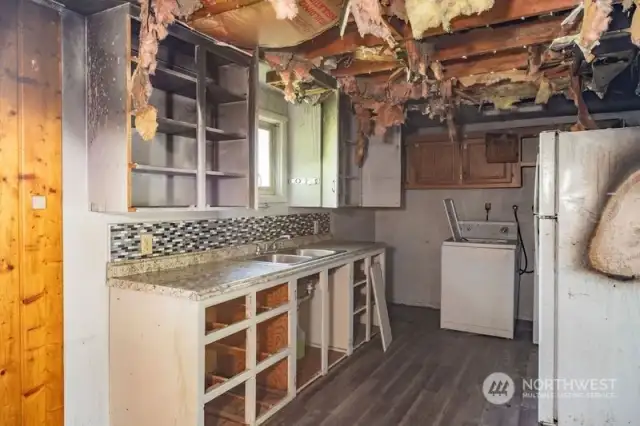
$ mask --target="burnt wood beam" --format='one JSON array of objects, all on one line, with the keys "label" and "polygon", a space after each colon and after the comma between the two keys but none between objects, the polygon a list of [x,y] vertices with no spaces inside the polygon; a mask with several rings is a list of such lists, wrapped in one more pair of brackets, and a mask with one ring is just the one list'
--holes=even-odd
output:
[{"label": "burnt wood beam", "polygon": [[445,76],[445,78],[459,77],[496,72],[502,72],[520,68],[526,68],[529,56],[527,50],[521,49],[518,51],[510,51],[500,52],[494,55],[489,55],[475,58],[471,60],[458,60],[443,64]]},{"label": "burnt wood beam", "polygon": [[356,60],[351,63],[349,67],[340,67],[332,71],[331,74],[335,77],[354,76],[358,75],[375,73],[392,70],[402,66],[401,63],[394,61],[374,61]]},{"label": "burnt wood beam", "polygon": [[[581,0],[496,0],[493,8],[479,15],[456,17],[451,23],[451,32],[487,26],[534,16],[550,14],[571,9],[579,4]],[[343,38],[340,37],[338,28],[333,28],[313,39],[301,44],[296,48],[296,52],[309,58],[333,56],[352,52],[360,46],[366,46],[371,47],[384,44],[384,41],[377,37],[368,35],[361,38],[355,24],[349,24]],[[447,33],[439,26],[424,33],[422,37],[430,37]]]}]

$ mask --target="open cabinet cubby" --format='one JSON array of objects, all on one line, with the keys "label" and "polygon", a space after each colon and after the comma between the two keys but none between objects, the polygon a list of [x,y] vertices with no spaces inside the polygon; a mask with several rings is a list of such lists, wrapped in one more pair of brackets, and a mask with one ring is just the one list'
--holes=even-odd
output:
[{"label": "open cabinet cubby", "polygon": [[88,61],[90,81],[89,115],[90,123],[89,173],[91,209],[95,211],[124,212],[145,209],[173,209],[204,210],[222,207],[255,207],[255,193],[253,155],[256,121],[255,97],[257,81],[257,58],[230,46],[223,46],[189,29],[179,22],[168,27],[168,35],[159,45],[155,72],[150,76],[153,92],[149,103],[157,109],[157,132],[151,141],[142,140],[136,129],[135,112],[130,97],[131,77],[140,64],[138,7],[123,5],[88,17]]}]

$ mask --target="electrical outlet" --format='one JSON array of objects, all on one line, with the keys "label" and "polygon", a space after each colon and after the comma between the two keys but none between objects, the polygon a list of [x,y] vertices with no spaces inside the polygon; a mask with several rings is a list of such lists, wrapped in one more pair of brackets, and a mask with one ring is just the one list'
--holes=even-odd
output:
[{"label": "electrical outlet", "polygon": [[141,255],[148,255],[152,254],[153,248],[153,238],[152,234],[144,233],[146,234],[140,234],[140,251]]}]

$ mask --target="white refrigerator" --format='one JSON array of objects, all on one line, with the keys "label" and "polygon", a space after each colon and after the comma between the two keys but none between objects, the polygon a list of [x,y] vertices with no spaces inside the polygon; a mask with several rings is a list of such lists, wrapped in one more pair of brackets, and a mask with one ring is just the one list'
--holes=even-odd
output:
[{"label": "white refrigerator", "polygon": [[[539,377],[542,388],[538,399],[539,421],[542,425],[576,425],[589,426],[640,425],[640,278],[626,280],[595,270],[589,256],[592,238],[606,208],[608,231],[613,237],[627,236],[630,243],[622,252],[613,247],[608,260],[627,263],[636,268],[640,263],[640,180],[625,201],[626,217],[615,217],[621,207],[611,203],[621,182],[634,171],[640,169],[640,127],[567,133],[547,132],[540,134],[535,207],[536,221],[536,278],[537,316],[535,320],[539,344]],[[629,215],[629,209],[637,209],[637,215]]]}]

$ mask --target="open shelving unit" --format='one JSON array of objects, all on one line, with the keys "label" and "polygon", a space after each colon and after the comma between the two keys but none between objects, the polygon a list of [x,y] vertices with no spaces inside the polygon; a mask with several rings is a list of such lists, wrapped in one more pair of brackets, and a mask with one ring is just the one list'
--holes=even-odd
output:
[{"label": "open shelving unit", "polygon": [[180,23],[170,25],[168,35],[159,45],[156,71],[150,78],[153,90],[150,102],[158,111],[157,132],[152,141],[144,141],[137,132],[129,94],[130,78],[139,64],[138,53],[140,24],[137,6],[123,5],[91,16],[88,28],[88,62],[91,94],[89,104],[90,129],[89,172],[91,209],[95,211],[128,212],[144,209],[162,210],[169,209],[205,210],[223,207],[256,207],[255,175],[253,159],[256,124],[257,56],[214,41],[197,33]]}]

